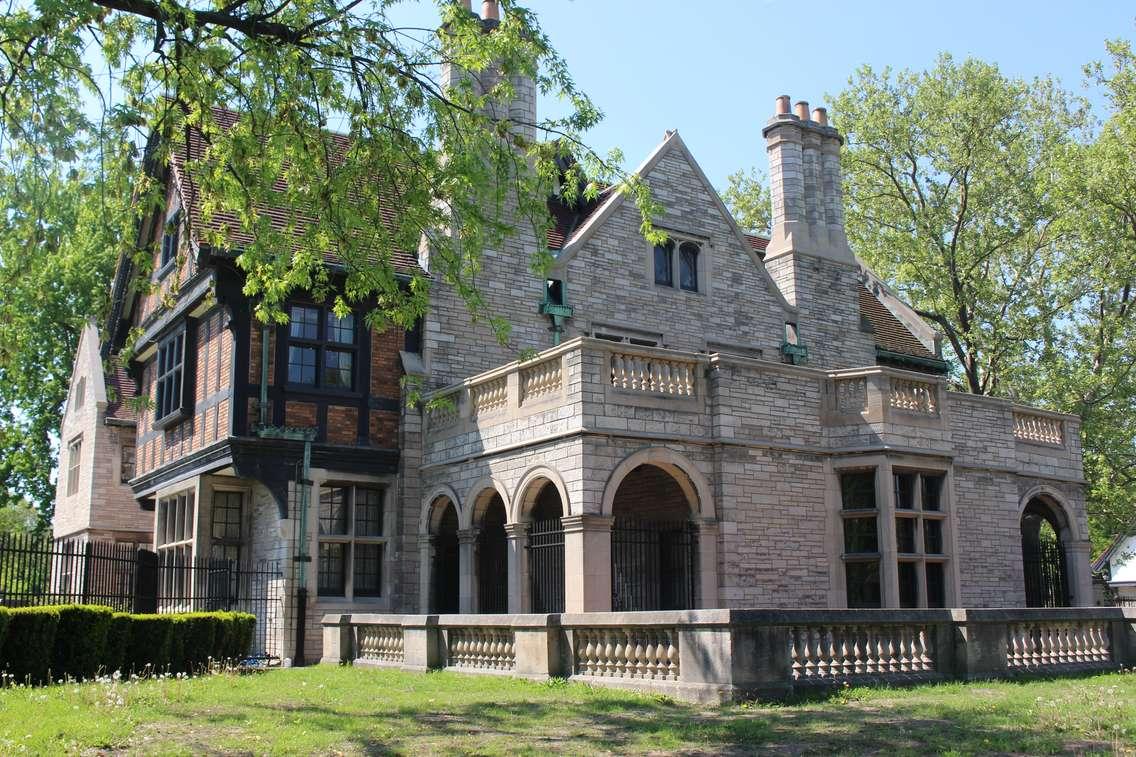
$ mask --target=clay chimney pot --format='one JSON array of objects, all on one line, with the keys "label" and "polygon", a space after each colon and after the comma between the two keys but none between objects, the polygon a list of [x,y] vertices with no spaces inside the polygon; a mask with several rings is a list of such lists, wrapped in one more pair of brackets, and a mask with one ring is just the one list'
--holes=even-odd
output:
[{"label": "clay chimney pot", "polygon": [[795,115],[802,121],[809,121],[809,105],[807,101],[802,100],[797,102],[795,108]]},{"label": "clay chimney pot", "polygon": [[812,120],[819,124],[821,126],[828,126],[827,110],[821,106],[813,110],[812,115]]},{"label": "clay chimney pot", "polygon": [[499,8],[497,0],[484,0],[482,7],[482,15],[483,20],[500,20]]},{"label": "clay chimney pot", "polygon": [[782,95],[776,98],[775,111],[775,115],[788,115],[791,109],[790,104],[790,95]]}]

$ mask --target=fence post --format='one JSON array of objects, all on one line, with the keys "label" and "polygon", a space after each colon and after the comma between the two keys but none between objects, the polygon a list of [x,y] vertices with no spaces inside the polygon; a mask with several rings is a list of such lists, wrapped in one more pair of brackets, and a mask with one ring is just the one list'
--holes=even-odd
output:
[{"label": "fence post", "polygon": [[1007,673],[1007,647],[1008,623],[998,610],[977,611],[952,610],[955,633],[955,677],[965,680],[970,680],[1005,677]]},{"label": "fence post", "polygon": [[354,660],[358,653],[353,642],[354,632],[351,614],[327,615],[321,620],[323,637],[323,655],[320,662],[326,664],[349,664]]},{"label": "fence post", "polygon": [[438,625],[438,619],[436,615],[425,616],[402,616],[404,657],[403,669],[419,671],[442,667],[444,663],[444,656],[442,652],[442,632]]},{"label": "fence post", "polygon": [[133,613],[156,613],[158,608],[158,594],[159,572],[158,555],[154,552],[148,550],[140,549],[136,552],[134,571]]},{"label": "fence post", "polygon": [[89,599],[90,593],[91,570],[93,565],[92,556],[92,543],[88,541],[84,544],[83,559],[83,576],[82,581],[81,604],[87,604]]}]

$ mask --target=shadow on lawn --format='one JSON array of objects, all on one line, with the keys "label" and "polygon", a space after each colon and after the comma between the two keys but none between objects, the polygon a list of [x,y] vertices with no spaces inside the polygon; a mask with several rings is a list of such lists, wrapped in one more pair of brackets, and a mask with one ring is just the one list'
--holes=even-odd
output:
[{"label": "shadow on lawn", "polygon": [[211,713],[204,718],[219,726],[233,726],[246,721],[249,709],[270,713],[275,720],[291,714],[305,730],[326,736],[328,744],[372,754],[489,750],[513,752],[536,751],[708,751],[718,753],[768,752],[794,754],[846,752],[1038,752],[1111,750],[1111,742],[1071,740],[1042,722],[1027,722],[1012,707],[983,706],[981,688],[959,704],[844,701],[838,696],[782,706],[701,708],[660,699],[626,699],[565,689],[564,699],[549,699],[547,690],[534,688],[532,701],[481,701],[447,704],[342,709],[308,703],[249,703],[239,710]]}]

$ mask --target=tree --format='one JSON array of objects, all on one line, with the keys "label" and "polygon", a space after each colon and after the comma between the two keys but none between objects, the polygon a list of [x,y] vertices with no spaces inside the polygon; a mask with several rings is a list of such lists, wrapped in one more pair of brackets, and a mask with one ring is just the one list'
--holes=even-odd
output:
[{"label": "tree", "polygon": [[[46,512],[50,505],[50,450],[81,315],[97,314],[104,301],[110,267],[119,252],[131,256],[144,286],[152,257],[122,225],[160,207],[165,199],[159,168],[188,145],[191,130],[202,136],[204,153],[186,160],[204,215],[194,237],[224,249],[234,231],[250,239],[237,257],[259,319],[283,322],[283,301],[296,289],[332,299],[337,310],[368,305],[365,321],[371,327],[411,326],[425,308],[429,280],[416,274],[406,286],[395,277],[393,256],[430,245],[431,278],[456,288],[476,318],[489,319],[501,340],[508,341],[508,325],[488,313],[474,282],[483,250],[523,224],[533,228],[533,272],[539,275],[551,259],[544,243],[551,192],[573,203],[616,181],[643,209],[643,232],[653,240],[650,197],[644,185],[619,173],[620,155],[599,156],[580,139],[602,116],[575,84],[532,13],[515,0],[502,0],[503,16],[491,33],[460,1],[437,0],[441,29],[401,28],[391,20],[395,0],[47,0],[13,5],[0,20],[0,176],[8,222],[0,262],[5,272],[5,311],[13,325],[0,332],[0,371],[21,385],[0,395],[0,435],[9,497],[27,496]],[[507,108],[523,78],[567,103],[566,114],[530,123]],[[439,67],[452,65],[467,73],[445,89],[439,82]],[[333,284],[323,260],[328,253],[341,260],[346,275]],[[113,195],[135,200],[108,213],[90,210]],[[265,207],[284,210],[283,224],[270,223]],[[105,245],[76,245],[63,230]],[[33,292],[58,292],[58,301],[38,302]],[[145,143],[142,160],[117,160]],[[35,177],[35,194],[20,190],[28,176]],[[219,218],[231,218],[226,229],[205,228]],[[16,332],[38,333],[43,349]]]},{"label": "tree", "polygon": [[733,214],[739,225],[749,233],[760,234],[769,234],[772,212],[770,195],[765,175],[755,168],[751,168],[748,172],[738,171],[728,176],[727,188],[722,194],[722,199]]},{"label": "tree", "polygon": [[1054,313],[1069,304],[1062,250],[1053,227],[1062,210],[1056,180],[1060,160],[1083,122],[1083,106],[1049,79],[1025,81],[1004,77],[994,65],[970,59],[960,63],[943,54],[933,69],[922,73],[861,68],[831,105],[835,124],[847,138],[843,158],[848,236],[853,248],[879,273],[893,283],[922,316],[941,329],[958,366],[957,382],[963,390],[980,394],[1004,393],[1038,356]]}]

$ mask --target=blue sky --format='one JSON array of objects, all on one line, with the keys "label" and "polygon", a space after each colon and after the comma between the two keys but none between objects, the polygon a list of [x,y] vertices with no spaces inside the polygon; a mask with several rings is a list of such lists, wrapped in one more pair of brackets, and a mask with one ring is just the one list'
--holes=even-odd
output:
[{"label": "blue sky", "polygon": [[[665,129],[677,128],[715,186],[723,188],[728,174],[742,167],[767,167],[760,132],[779,93],[816,104],[844,88],[851,73],[861,64],[920,70],[930,67],[941,50],[960,58],[973,56],[997,63],[1005,74],[1026,77],[1053,74],[1068,88],[1082,92],[1082,64],[1104,58],[1104,41],[1136,33],[1136,4],[1119,0],[1091,0],[1079,2],[976,0],[893,2],[864,0],[859,3],[771,0],[523,0],[534,11],[580,85],[606,114],[605,122],[588,136],[591,144],[602,151],[618,145],[632,168],[661,140]],[[397,12],[410,20],[429,23],[436,15],[430,2],[410,2]]]}]

